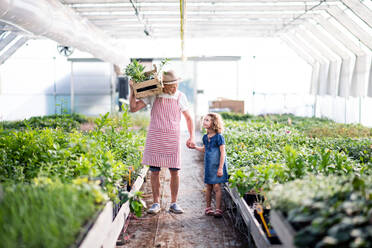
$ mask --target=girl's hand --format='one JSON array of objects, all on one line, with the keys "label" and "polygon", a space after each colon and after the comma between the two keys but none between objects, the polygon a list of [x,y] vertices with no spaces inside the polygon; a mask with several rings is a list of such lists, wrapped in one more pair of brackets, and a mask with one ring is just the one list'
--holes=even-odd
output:
[{"label": "girl's hand", "polygon": [[217,172],[217,176],[220,177],[224,176],[223,175],[223,169],[221,168],[219,168]]},{"label": "girl's hand", "polygon": [[194,138],[189,138],[186,143],[186,146],[189,148],[194,148],[196,145],[193,139]]}]

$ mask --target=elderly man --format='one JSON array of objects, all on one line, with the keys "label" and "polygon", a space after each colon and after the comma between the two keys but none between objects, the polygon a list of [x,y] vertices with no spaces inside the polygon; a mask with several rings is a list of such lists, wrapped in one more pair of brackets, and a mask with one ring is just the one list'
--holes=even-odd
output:
[{"label": "elderly man", "polygon": [[186,96],[181,92],[177,90],[180,79],[176,77],[173,71],[163,72],[163,82],[164,86],[162,94],[137,100],[134,94],[132,81],[130,84],[132,90],[130,96],[130,111],[135,112],[143,108],[149,103],[151,106],[151,118],[148,130],[142,164],[150,166],[152,191],[153,197],[153,205],[148,209],[148,213],[157,214],[160,210],[160,172],[161,168],[169,168],[171,179],[170,183],[171,197],[170,211],[179,215],[184,212],[180,206],[176,203],[177,199],[179,184],[179,176],[178,172],[181,167],[180,140],[180,130],[181,112],[186,120],[189,133],[189,138],[186,143],[187,147],[191,147],[195,146],[194,137],[194,127],[192,118],[188,110],[188,102]]}]

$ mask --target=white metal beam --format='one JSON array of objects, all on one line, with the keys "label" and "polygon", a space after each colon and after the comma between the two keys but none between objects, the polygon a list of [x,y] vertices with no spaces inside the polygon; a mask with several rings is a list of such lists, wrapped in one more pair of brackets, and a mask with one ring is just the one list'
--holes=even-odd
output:
[{"label": "white metal beam", "polygon": [[329,60],[328,60],[321,55],[320,55],[318,50],[315,49],[307,43],[305,42],[296,35],[291,32],[287,32],[289,33],[283,34],[286,36],[296,44],[302,48],[305,52],[311,56],[318,62],[319,62],[319,69],[317,77],[316,78],[316,74],[314,77],[314,70],[313,73],[313,80],[311,85],[311,89],[310,93],[313,94],[317,94],[321,91],[320,86],[321,85],[326,85],[329,71]]},{"label": "white metal beam", "polygon": [[372,63],[371,65],[369,75],[368,89],[367,96],[372,97]]},{"label": "white metal beam", "polygon": [[287,46],[292,50],[301,58],[307,63],[311,66],[316,63],[316,61],[312,56],[308,54],[300,48],[292,41],[285,36],[281,35],[283,36],[280,36],[281,40],[286,43]]},{"label": "white metal beam", "polygon": [[329,21],[321,15],[316,15],[314,18],[324,29],[345,46],[349,50],[356,55],[355,65],[354,66],[351,84],[340,84],[338,94],[340,96],[347,97],[350,95],[354,96],[358,96],[363,93],[355,89],[363,89],[363,85],[365,85],[367,79],[370,72],[369,67],[371,63],[371,59],[368,60],[369,56],[366,51],[365,51],[352,40],[343,32],[336,26]]},{"label": "white metal beam", "polygon": [[331,95],[335,96],[339,93],[338,92],[337,88],[341,85],[350,85],[351,83],[352,75],[352,71],[351,71],[354,65],[355,61],[355,55],[352,55],[339,47],[333,40],[328,37],[316,26],[311,23],[307,22],[304,26],[316,37],[322,42],[324,46],[326,46],[341,58],[341,67],[338,79],[338,87],[332,88],[331,91]]},{"label": "white metal beam", "polygon": [[[218,12],[223,12],[227,13],[232,12],[283,12],[294,12],[303,13],[309,9],[318,4],[314,4],[284,5],[277,5],[279,4],[271,5],[245,5],[229,6],[217,5],[213,4],[209,6],[187,6],[187,14],[194,12],[196,13],[201,12],[211,13]],[[104,5],[100,6],[94,7],[73,7],[74,10],[81,13],[87,13],[91,12],[96,13],[125,12],[134,12],[132,6],[117,6],[115,7]],[[141,6],[140,9],[142,13],[151,12],[179,12],[179,6],[175,5],[167,6]]]},{"label": "white metal beam", "polygon": [[370,34],[369,34],[356,23],[346,14],[345,15],[344,11],[337,6],[330,6],[327,10],[327,12],[331,15],[341,24],[351,33],[356,37],[365,45],[370,49],[372,49],[372,39]]},{"label": "white metal beam", "polygon": [[[194,38],[221,37],[230,37],[228,38],[235,37],[273,37],[273,31],[267,30],[250,30],[252,31],[240,32],[231,32],[227,31],[223,32],[219,31],[195,31],[191,33],[189,32],[185,32],[185,36],[190,38],[190,37]],[[114,32],[110,33],[112,37],[119,39],[144,38],[145,36],[142,32]],[[179,33],[170,33],[166,31],[160,32],[152,32],[152,37],[157,38],[179,38]]]},{"label": "white metal beam", "polygon": [[363,5],[360,1],[356,0],[342,0],[343,3],[355,14],[368,25],[371,27],[372,27],[372,12],[367,6]]},{"label": "white metal beam", "polygon": [[[254,24],[261,25],[281,25],[287,21],[292,19],[283,19],[279,21],[278,20],[266,19],[260,20],[248,19],[244,20],[238,19],[226,19],[198,20],[188,19],[186,21],[187,25],[225,25],[223,26],[230,25],[234,26],[241,25],[250,25]],[[95,25],[102,28],[118,26],[128,26],[139,25],[138,20],[134,19],[130,19],[126,20],[102,20],[90,21]],[[151,20],[151,23],[149,23],[149,26],[155,26],[165,24],[179,24],[179,18],[177,19],[167,19],[161,20],[157,19]],[[297,24],[301,23],[306,19],[302,19],[292,24]]]},{"label": "white metal beam", "polygon": [[[255,13],[237,14],[231,15],[227,13],[222,12],[210,13],[198,13],[195,12],[191,13],[187,13],[187,19],[189,20],[194,18],[201,19],[199,18],[208,19],[208,18],[213,19],[219,18],[226,19],[224,18],[233,19],[272,19],[270,20],[277,19],[286,19],[295,18],[299,15],[295,13]],[[82,16],[90,20],[112,20],[132,18],[134,19],[136,18],[134,14],[124,13],[105,13],[97,14],[87,13],[83,13]],[[147,13],[143,15],[148,19],[157,19],[164,18],[162,19],[173,18],[179,18],[179,14],[157,13]]]},{"label": "white metal beam", "polygon": [[296,44],[285,36],[280,36],[281,40],[286,43],[288,47],[292,50],[301,58],[309,64],[312,68],[312,72],[310,82],[310,87],[309,92],[311,93],[315,93],[316,91],[317,90],[312,88],[316,83],[319,78],[319,69],[320,65],[318,61],[315,60],[312,56],[308,54],[304,51]]},{"label": "white metal beam", "polygon": [[[123,3],[123,0],[61,0],[62,3],[67,4],[90,4],[111,3]],[[272,4],[279,3],[319,3],[319,0],[253,0],[249,2],[256,3],[268,3]],[[187,0],[188,3],[242,3],[247,2],[246,0]],[[179,0],[137,0],[138,3],[179,3]],[[337,2],[340,0],[327,0],[327,2]]]},{"label": "white metal beam", "polygon": [[326,47],[315,37],[310,35],[309,33],[302,29],[296,29],[297,32],[305,41],[307,43],[311,46],[316,50],[320,52],[323,56],[329,60],[329,71],[327,80],[325,85],[322,84],[318,86],[320,90],[319,93],[321,95],[327,94],[331,95],[336,94],[338,85],[338,81],[340,70],[340,66],[339,66],[341,58],[340,58]]}]

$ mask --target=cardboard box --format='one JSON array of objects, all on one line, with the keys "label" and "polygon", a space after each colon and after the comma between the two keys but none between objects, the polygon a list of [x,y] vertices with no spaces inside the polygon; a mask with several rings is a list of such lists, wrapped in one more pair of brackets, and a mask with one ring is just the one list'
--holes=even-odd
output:
[{"label": "cardboard box", "polygon": [[212,101],[212,105],[210,108],[218,109],[222,109],[226,108],[230,109],[231,112],[244,114],[244,101],[242,100],[238,100],[222,99],[218,99],[220,100]]}]

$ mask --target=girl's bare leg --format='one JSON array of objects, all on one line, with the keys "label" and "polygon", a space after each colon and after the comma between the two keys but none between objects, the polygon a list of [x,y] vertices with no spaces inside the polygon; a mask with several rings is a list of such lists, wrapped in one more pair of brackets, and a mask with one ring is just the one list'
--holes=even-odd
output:
[{"label": "girl's bare leg", "polygon": [[206,198],[207,208],[210,207],[211,207],[211,197],[213,186],[212,184],[206,184]]},{"label": "girl's bare leg", "polygon": [[221,205],[222,193],[220,184],[214,184],[213,187],[216,197],[216,209],[221,209]]}]

